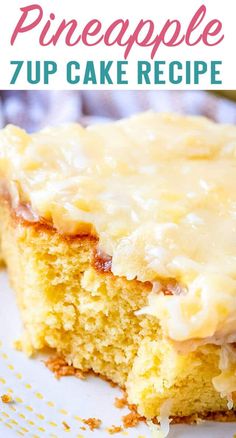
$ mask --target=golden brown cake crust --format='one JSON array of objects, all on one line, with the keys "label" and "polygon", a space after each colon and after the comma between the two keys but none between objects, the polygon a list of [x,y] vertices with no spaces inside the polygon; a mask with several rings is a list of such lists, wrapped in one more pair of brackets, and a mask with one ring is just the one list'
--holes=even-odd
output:
[{"label": "golden brown cake crust", "polygon": [[[11,203],[9,196],[5,192],[4,197],[1,192],[0,201],[2,204],[2,208],[4,208],[4,204],[10,213],[11,219],[14,225],[20,224],[25,227],[32,228],[38,233],[43,232],[47,232],[50,234],[58,234],[62,240],[68,244],[74,241],[86,242],[90,244],[93,250],[93,258],[91,264],[94,269],[99,273],[114,276],[111,271],[112,257],[102,253],[99,251],[98,246],[99,238],[91,234],[83,234],[69,235],[63,234],[59,232],[53,227],[51,223],[46,221],[42,218],[36,222],[28,221],[21,216],[16,210],[12,208]],[[152,288],[152,283],[147,281],[143,282],[134,279],[132,281],[142,285],[147,288],[147,292],[150,292],[150,288]],[[28,209],[29,207],[24,204],[24,208]]]}]

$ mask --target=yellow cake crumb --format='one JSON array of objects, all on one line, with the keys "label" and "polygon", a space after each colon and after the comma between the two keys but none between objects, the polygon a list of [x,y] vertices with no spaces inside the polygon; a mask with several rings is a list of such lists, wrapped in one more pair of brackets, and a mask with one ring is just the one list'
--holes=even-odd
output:
[{"label": "yellow cake crumb", "polygon": [[68,364],[64,358],[60,356],[53,356],[44,362],[46,366],[49,370],[53,372],[57,379],[60,379],[61,377],[70,376],[74,376],[80,379],[85,380],[86,378],[86,374],[80,370]]},{"label": "yellow cake crumb", "polygon": [[22,351],[22,343],[20,339],[18,339],[14,341],[13,345],[14,349],[18,351]]},{"label": "yellow cake crumb", "polygon": [[88,425],[89,428],[92,432],[95,429],[99,429],[101,425],[102,421],[100,419],[94,418],[89,418],[87,419],[83,419],[83,423],[87,425]]},{"label": "yellow cake crumb", "polygon": [[13,399],[11,395],[7,394],[3,394],[1,397],[2,402],[6,404],[12,403],[13,401]]},{"label": "yellow cake crumb", "polygon": [[127,398],[123,397],[124,398],[115,398],[115,401],[114,406],[119,409],[121,409],[127,406]]},{"label": "yellow cake crumb", "polygon": [[113,435],[119,433],[123,431],[123,428],[121,426],[117,426],[113,425],[111,427],[107,429],[107,432],[111,435]]},{"label": "yellow cake crumb", "polygon": [[130,413],[122,417],[122,421],[125,428],[131,428],[136,426],[140,421],[144,421],[145,420],[143,416],[142,418],[137,412],[130,412]]}]

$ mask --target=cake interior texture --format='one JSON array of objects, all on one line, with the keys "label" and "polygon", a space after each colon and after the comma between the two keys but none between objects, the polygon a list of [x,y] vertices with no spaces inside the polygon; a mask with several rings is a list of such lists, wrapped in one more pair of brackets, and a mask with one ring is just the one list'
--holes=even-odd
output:
[{"label": "cake interior texture", "polygon": [[168,399],[174,400],[170,413],[175,416],[186,416],[198,413],[203,414],[212,411],[219,411],[227,409],[227,401],[213,388],[212,379],[219,374],[219,347],[206,345],[189,354],[178,354],[168,340],[164,339],[156,317],[143,315],[135,316],[135,312],[147,304],[147,296],[150,291],[150,285],[115,277],[112,273],[98,271],[94,262],[95,241],[87,237],[65,238],[47,227],[28,224],[12,218],[6,206],[3,234],[3,249],[12,285],[16,292],[25,328],[23,344],[27,353],[50,346],[65,357],[68,363],[84,371],[91,370],[106,377],[127,390],[130,403],[137,404],[139,413],[149,418],[159,415],[161,405]]},{"label": "cake interior texture", "polygon": [[[158,274],[154,281],[153,276],[127,276],[126,272],[118,274],[112,269],[113,257],[117,257],[117,252],[99,250],[100,235],[96,235],[96,227],[87,220],[74,232],[67,233],[59,227],[57,222],[39,214],[37,208],[33,207],[33,219],[32,212],[33,201],[29,202],[24,184],[18,173],[12,174],[2,171],[4,180],[1,205],[2,249],[12,286],[15,291],[24,326],[22,341],[23,349],[30,354],[48,347],[54,349],[76,368],[85,371],[92,371],[116,383],[127,391],[129,403],[136,404],[139,413],[149,419],[160,416],[163,406],[168,406],[168,415],[183,418],[193,415],[203,416],[218,412],[224,413],[233,408],[234,396],[236,392],[236,363],[233,333],[228,331],[219,337],[222,319],[211,335],[191,337],[187,333],[184,339],[174,339],[159,317],[149,310],[154,295],[160,294],[163,300],[188,294],[179,276]],[[198,123],[212,123],[196,119],[197,126],[189,134],[188,142],[192,136],[195,148],[200,147],[202,156],[196,160],[202,160],[204,169],[206,158],[202,157],[204,149],[204,140],[198,136]],[[29,160],[21,170],[23,174],[37,167]],[[228,330],[227,310],[217,303],[219,314],[224,313]],[[17,142],[6,133],[0,141],[0,148],[4,141]],[[192,310],[186,307],[186,317],[191,322]],[[180,220],[179,203],[175,218],[177,224]],[[45,199],[41,196],[39,208],[44,208]],[[210,202],[219,200],[215,192]],[[128,260],[122,260],[130,266],[129,254],[125,253]],[[19,191],[15,196],[15,180]],[[179,123],[186,119],[176,116]],[[5,154],[0,160],[1,169],[1,160],[6,164]],[[236,130],[231,135],[236,142]],[[83,213],[89,207],[83,203]],[[229,296],[236,300],[230,289]],[[20,133],[18,147],[23,138]],[[165,316],[162,300],[160,306]],[[148,120],[145,114],[144,127]],[[14,190],[10,185],[14,179]],[[153,308],[157,305],[154,297]],[[218,313],[214,320],[218,323]],[[155,233],[151,228],[149,234]]]}]

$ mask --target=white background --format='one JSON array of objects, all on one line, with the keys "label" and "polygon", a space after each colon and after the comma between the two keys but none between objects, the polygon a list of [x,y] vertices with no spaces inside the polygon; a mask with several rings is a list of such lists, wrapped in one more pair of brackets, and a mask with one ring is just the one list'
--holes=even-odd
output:
[{"label": "white background", "polygon": [[[7,0],[2,8],[0,18],[0,48],[1,52],[0,89],[112,89],[218,89],[236,89],[236,83],[236,27],[235,23],[236,9],[235,0],[145,0],[141,1],[133,0],[120,0],[116,2],[109,0],[49,0]],[[78,33],[82,30],[85,24],[92,19],[96,18],[102,21],[104,30],[117,18],[129,19],[133,30],[140,19],[152,19],[156,25],[156,31],[159,32],[167,19],[179,19],[185,30],[193,15],[203,3],[207,6],[206,22],[214,18],[219,18],[223,23],[224,40],[220,45],[213,47],[207,47],[202,44],[192,47],[188,47],[184,44],[175,48],[159,47],[155,60],[178,60],[183,62],[187,60],[223,60],[222,75],[223,84],[211,86],[208,74],[199,85],[149,85],[137,86],[136,63],[138,59],[150,61],[150,48],[134,47],[129,57],[128,75],[129,85],[74,85],[68,84],[66,80],[66,62],[72,60],[79,61],[83,66],[87,60],[93,60],[96,64],[100,60],[123,60],[124,48],[115,46],[109,47],[102,45],[91,47],[85,47],[80,43],[74,47],[67,47],[63,40],[55,47],[40,47],[38,43],[39,33],[49,16],[50,12],[54,12],[56,16],[54,23],[59,25],[63,18],[68,19],[76,18],[79,24]],[[31,85],[27,83],[25,68],[19,77],[16,85],[9,85],[14,69],[10,64],[10,60],[55,60],[58,64],[58,71],[51,81],[49,85]],[[20,7],[36,3],[40,4],[44,10],[44,18],[38,27],[28,33],[20,35],[13,47],[10,46],[10,39],[15,26],[21,16]]]}]

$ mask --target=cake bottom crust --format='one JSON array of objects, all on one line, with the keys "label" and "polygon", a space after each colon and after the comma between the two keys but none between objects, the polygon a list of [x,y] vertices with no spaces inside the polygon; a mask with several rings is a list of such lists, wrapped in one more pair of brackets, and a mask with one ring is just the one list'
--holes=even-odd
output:
[{"label": "cake bottom crust", "polygon": [[[73,376],[80,379],[85,380],[91,375],[95,376],[104,380],[113,387],[119,387],[123,394],[123,398],[121,400],[121,406],[118,406],[118,408],[128,407],[131,412],[137,413],[138,409],[137,405],[128,403],[128,396],[127,392],[124,387],[122,387],[106,377],[100,374],[96,373],[92,370],[79,370],[73,366],[69,365],[66,360],[67,359],[60,356],[53,356],[46,360],[45,363],[46,367],[53,373],[57,379],[68,376]],[[229,422],[236,422],[236,410],[234,409],[225,411],[205,412],[201,412],[187,416],[174,416],[170,415],[170,420],[171,424],[187,424],[191,425],[196,424],[200,424],[206,421]],[[159,424],[158,418],[153,416],[152,420],[154,424]],[[139,416],[139,421],[145,421],[145,417]]]},{"label": "cake bottom crust", "polygon": [[170,415],[177,423],[181,419],[185,422],[189,422],[196,418],[231,418],[232,412],[228,410],[226,397],[222,397],[213,387],[212,379],[220,374],[219,366],[220,348],[214,345],[201,346],[197,350],[184,354],[178,353],[170,342],[164,338],[157,319],[147,315],[137,315],[136,311],[147,305],[147,298],[152,285],[114,276],[107,267],[102,270],[103,264],[96,262],[97,240],[88,236],[66,237],[61,235],[47,225],[38,223],[28,223],[13,215],[7,202],[3,201],[1,209],[2,237],[2,248],[12,285],[15,291],[25,329],[22,338],[23,348],[28,354],[49,347],[66,359],[68,365],[85,372],[90,370],[114,382],[127,391],[129,403],[136,405],[139,414],[149,419],[159,416],[162,406],[171,401]]}]

